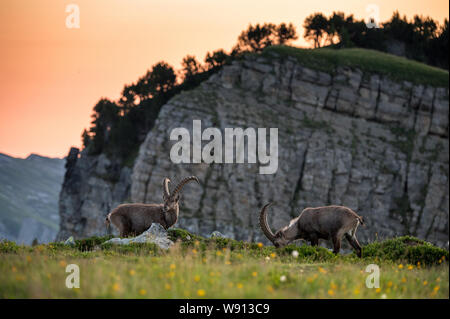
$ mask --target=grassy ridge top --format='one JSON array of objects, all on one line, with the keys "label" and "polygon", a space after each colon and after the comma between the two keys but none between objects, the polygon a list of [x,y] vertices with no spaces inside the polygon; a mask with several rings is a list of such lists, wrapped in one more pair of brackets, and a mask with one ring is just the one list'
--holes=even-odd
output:
[{"label": "grassy ridge top", "polygon": [[449,87],[449,71],[431,66],[409,59],[378,51],[360,48],[338,49],[325,48],[313,49],[305,49],[289,46],[272,46],[266,48],[262,54],[269,58],[274,53],[283,56],[291,56],[297,59],[299,63],[307,67],[333,74],[338,66],[345,66],[353,68],[358,68],[366,72],[382,74],[387,76],[395,81],[407,81],[418,84],[430,85],[436,87]]}]

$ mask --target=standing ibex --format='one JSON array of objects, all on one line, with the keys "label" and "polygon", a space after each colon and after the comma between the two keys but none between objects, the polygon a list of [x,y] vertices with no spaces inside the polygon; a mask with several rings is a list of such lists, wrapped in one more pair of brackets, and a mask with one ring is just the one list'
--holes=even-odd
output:
[{"label": "standing ibex", "polygon": [[341,245],[341,240],[343,236],[347,239],[351,246],[355,249],[358,256],[361,257],[362,250],[355,234],[359,224],[364,225],[363,218],[359,216],[351,209],[343,206],[329,206],[304,209],[299,216],[291,220],[289,225],[279,230],[274,235],[267,224],[267,215],[266,208],[272,204],[270,203],[263,207],[260,213],[260,225],[263,232],[268,239],[277,247],[282,247],[297,239],[303,239],[309,241],[314,246],[318,245],[319,239],[332,240],[334,248],[333,251],[335,254],[339,253]]},{"label": "standing ibex", "polygon": [[149,228],[152,223],[159,223],[166,229],[175,224],[178,218],[179,210],[180,191],[187,182],[194,181],[199,182],[198,178],[193,175],[182,180],[175,188],[171,194],[169,188],[170,179],[166,178],[163,181],[163,197],[164,203],[160,204],[146,204],[140,203],[122,204],[115,208],[112,212],[107,215],[105,223],[108,227],[110,223],[114,224],[120,233],[120,237],[127,237],[131,235],[135,236],[140,234]]}]

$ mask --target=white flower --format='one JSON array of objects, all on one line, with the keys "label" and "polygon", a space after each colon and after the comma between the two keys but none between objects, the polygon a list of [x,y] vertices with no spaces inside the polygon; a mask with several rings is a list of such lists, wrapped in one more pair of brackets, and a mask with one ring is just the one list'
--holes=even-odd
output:
[{"label": "white flower", "polygon": [[300,255],[299,254],[297,250],[293,250],[292,252],[292,256],[295,258],[296,258]]},{"label": "white flower", "polygon": [[285,282],[286,280],[286,276],[284,275],[283,274],[280,278],[281,283],[282,282]]},{"label": "white flower", "polygon": [[381,299],[386,299],[387,297],[387,295],[386,294],[382,294],[381,297]]}]

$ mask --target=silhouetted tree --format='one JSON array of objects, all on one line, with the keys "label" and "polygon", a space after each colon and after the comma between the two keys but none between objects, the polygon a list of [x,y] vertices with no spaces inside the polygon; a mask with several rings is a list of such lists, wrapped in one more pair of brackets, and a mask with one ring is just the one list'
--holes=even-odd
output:
[{"label": "silhouetted tree", "polygon": [[294,40],[298,39],[297,33],[295,28],[291,22],[287,26],[285,23],[281,23],[280,25],[275,28],[276,42],[276,44],[281,45],[283,45],[292,40]]},{"label": "silhouetted tree", "polygon": [[254,52],[259,52],[268,46],[278,44],[285,44],[291,40],[298,39],[295,28],[291,23],[287,26],[284,22],[278,26],[272,23],[265,23],[261,25],[257,24],[254,26],[250,24],[246,30],[242,31],[238,38],[238,42],[231,52],[232,57],[238,53],[247,51]]},{"label": "silhouetted tree", "polygon": [[125,85],[122,91],[121,96],[119,100],[119,104],[123,107],[123,113],[127,113],[128,110],[136,105],[137,96],[136,87],[136,86],[132,84],[130,85]]},{"label": "silhouetted tree", "polygon": [[203,71],[203,68],[201,64],[196,60],[195,56],[192,56],[188,55],[182,59],[182,70],[183,78],[187,81],[188,81],[195,75]]},{"label": "silhouetted tree", "polygon": [[221,66],[226,63],[230,56],[224,51],[224,50],[220,49],[213,52],[212,53],[208,52],[204,60],[206,65],[206,69],[209,70],[213,68]]},{"label": "silhouetted tree", "polygon": [[159,62],[153,66],[151,70],[147,71],[145,75],[140,78],[134,86],[134,90],[141,101],[149,98],[155,95],[160,94],[164,94],[174,86],[176,81],[176,74],[171,66],[164,62]]},{"label": "silhouetted tree", "polygon": [[92,116],[93,119],[92,124],[90,131],[92,135],[92,142],[93,148],[89,150],[93,153],[98,153],[103,150],[103,146],[107,143],[109,138],[110,132],[113,126],[117,121],[119,117],[119,109],[117,105],[113,102],[106,98],[102,98],[94,107],[94,113]]},{"label": "silhouetted tree", "polygon": [[81,138],[82,136],[82,144],[84,148],[88,147],[91,141],[91,137],[86,129],[84,129]]},{"label": "silhouetted tree", "polygon": [[449,55],[449,20],[445,19],[443,25],[439,27],[438,36],[432,40],[429,49],[429,55],[432,59],[434,65],[444,68],[448,70],[449,68],[449,63],[448,59]]},{"label": "silhouetted tree", "polygon": [[[334,12],[328,19],[322,13],[316,13],[307,17],[304,24],[305,30],[305,39],[312,42],[315,47],[320,47],[326,45],[330,45],[337,48],[348,47],[360,47],[403,54],[407,57],[413,59],[434,65],[443,67],[448,69],[448,43],[445,39],[446,21],[441,28],[438,23],[429,17],[424,17],[416,15],[411,22],[404,15],[402,18],[397,10],[388,21],[381,24],[382,28],[368,28],[363,20],[356,20],[353,15],[346,16],[341,12]],[[403,44],[404,50],[396,51],[392,51],[393,44]],[[445,55],[440,53],[445,51]]]},{"label": "silhouetted tree", "polygon": [[246,51],[260,52],[266,47],[274,44],[273,37],[274,32],[276,28],[274,24],[270,23],[264,23],[263,25],[257,24],[254,26],[250,24],[248,28],[241,33],[238,38],[238,42],[237,46],[241,52]]},{"label": "silhouetted tree", "polygon": [[304,37],[309,41],[313,41],[314,48],[318,48],[321,47],[322,41],[324,37],[327,33],[328,27],[329,26],[327,18],[321,13],[316,13],[311,15],[306,18],[303,26],[305,29]]}]

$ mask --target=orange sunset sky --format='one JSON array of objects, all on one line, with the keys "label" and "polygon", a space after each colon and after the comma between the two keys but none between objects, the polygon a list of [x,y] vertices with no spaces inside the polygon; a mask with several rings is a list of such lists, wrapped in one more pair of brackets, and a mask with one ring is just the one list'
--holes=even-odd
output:
[{"label": "orange sunset sky", "polygon": [[[100,97],[118,98],[124,84],[133,82],[155,63],[163,59],[178,70],[183,57],[188,54],[194,55],[202,62],[206,52],[221,48],[228,51],[236,42],[239,33],[251,23],[274,22],[292,22],[297,28],[299,39],[293,43],[298,46],[310,46],[304,41],[302,24],[306,16],[315,12],[321,12],[328,15],[335,11],[342,11],[348,14],[353,13],[356,18],[366,18],[366,5],[374,3],[380,7],[380,21],[388,20],[395,9],[411,18],[416,14],[430,16],[442,23],[449,15],[449,0],[350,0],[346,1],[324,0],[280,0],[276,1],[256,0],[93,0],[0,0],[0,152],[19,157],[24,157],[31,153],[55,157],[64,157],[71,146],[80,146],[82,130],[90,126],[92,108]],[[76,3],[80,9],[80,29],[66,29],[66,5]]]}]

